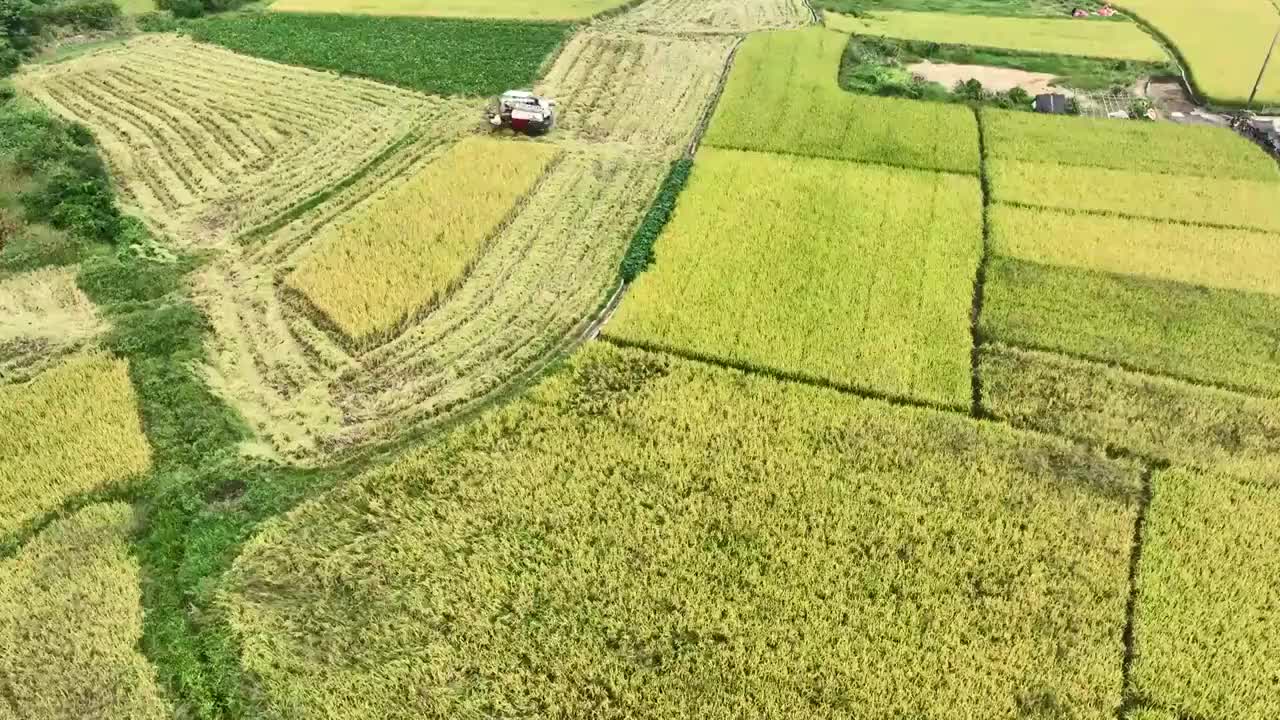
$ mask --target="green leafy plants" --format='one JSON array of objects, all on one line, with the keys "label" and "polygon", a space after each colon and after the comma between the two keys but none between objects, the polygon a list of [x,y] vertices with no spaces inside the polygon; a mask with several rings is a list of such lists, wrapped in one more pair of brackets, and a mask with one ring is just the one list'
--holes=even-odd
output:
[{"label": "green leafy plants", "polygon": [[621,267],[621,274],[624,282],[632,282],[651,265],[654,259],[654,245],[668,222],[675,209],[678,197],[685,186],[692,171],[693,161],[688,158],[682,158],[673,163],[651,207],[637,229],[624,255]]}]

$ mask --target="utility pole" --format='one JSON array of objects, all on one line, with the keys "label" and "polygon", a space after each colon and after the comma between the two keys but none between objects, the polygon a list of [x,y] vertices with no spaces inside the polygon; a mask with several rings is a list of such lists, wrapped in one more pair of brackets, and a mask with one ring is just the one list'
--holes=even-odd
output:
[{"label": "utility pole", "polygon": [[1278,29],[1269,48],[1265,59],[1256,81],[1249,97],[1247,108],[1252,109],[1254,99],[1263,79],[1268,66],[1278,41],[1280,41],[1280,29]]}]

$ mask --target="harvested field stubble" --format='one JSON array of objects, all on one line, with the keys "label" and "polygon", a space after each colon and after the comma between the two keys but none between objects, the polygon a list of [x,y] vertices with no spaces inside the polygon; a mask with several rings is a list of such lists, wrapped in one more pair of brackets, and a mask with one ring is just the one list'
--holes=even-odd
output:
[{"label": "harvested field stubble", "polygon": [[1265,720],[1280,716],[1280,693],[1276,692],[1280,662],[1280,587],[1276,580],[1276,560],[1280,546],[1280,481],[1244,482],[1226,476],[1176,469],[1156,474],[1144,532],[1134,620],[1135,657],[1131,681],[1137,695],[1182,717],[1242,720]]},{"label": "harvested field stubble", "polygon": [[128,718],[132,720],[163,720],[174,717],[156,682],[154,670],[137,648],[143,633],[139,566],[128,550],[127,539],[134,522],[133,510],[123,503],[93,505],[47,526],[13,557],[0,561],[0,683],[6,701],[0,704],[0,720],[83,720],[87,718]]},{"label": "harvested field stubble", "polygon": [[568,717],[740,717],[748,701],[754,718],[844,718],[854,706],[866,717],[1019,717],[1028,687],[1079,719],[1112,719],[1119,705],[1129,553],[1139,494],[1136,468],[1054,440],[944,413],[909,409],[596,343],[530,395],[414,454],[299,508],[252,539],[230,573],[222,596],[248,672],[257,677],[256,709],[270,718],[449,718],[488,713]]},{"label": "harvested field stubble", "polygon": [[427,97],[384,85],[252,59],[173,35],[147,35],[127,41],[123,46],[23,72],[18,84],[59,114],[92,128],[128,203],[158,231],[184,243],[211,245],[238,235],[273,219],[361,169],[391,145],[421,128],[461,126],[464,104]]},{"label": "harvested field stubble", "polygon": [[1280,169],[1274,160],[1252,143],[1229,129],[1216,127],[1179,125],[1171,123],[1125,122],[1103,119],[1044,115],[1025,112],[983,109],[982,113],[987,159],[1042,162],[1176,175],[1201,176],[1218,179],[1242,179],[1280,182]]},{"label": "harvested field stubble", "polygon": [[713,33],[738,34],[768,29],[798,27],[812,22],[811,15],[803,0],[646,0],[638,6],[608,22],[608,27],[615,30],[675,33]]},{"label": "harvested field stubble", "polygon": [[100,356],[86,356],[70,360],[37,376],[31,383],[0,387],[0,470],[0,538],[55,510],[77,494],[101,490],[146,472],[150,468],[151,450],[141,428],[135,396],[125,362]]},{"label": "harvested field stubble", "polygon": [[1136,217],[1256,229],[1261,231],[1280,232],[1280,183],[1269,181],[1194,177],[1050,163],[993,160],[986,163],[994,201],[1070,210],[1121,214]]},{"label": "harvested field stubble", "polygon": [[28,378],[67,352],[75,349],[104,328],[95,307],[78,287],[72,269],[52,268],[17,275],[0,281],[0,383]]},{"label": "harvested field stubble", "polygon": [[855,95],[841,90],[837,83],[838,66],[849,37],[820,27],[799,30],[758,33],[746,38],[736,54],[732,71],[705,138],[706,144],[724,148],[776,152],[963,173],[977,174],[979,165],[978,128],[972,111],[964,106]]},{"label": "harvested field stubble", "polygon": [[699,152],[691,180],[656,247],[656,265],[640,277],[604,332],[622,342],[663,348],[950,407],[968,407],[970,400],[970,307],[981,242],[981,196],[977,178],[861,165],[838,161],[705,148]]},{"label": "harvested field stubble", "polygon": [[1015,349],[990,343],[981,349],[980,372],[984,407],[993,417],[1027,428],[1114,448],[1122,448],[1182,465],[1202,467],[1248,479],[1280,478],[1280,402],[1112,368],[1055,354]]},{"label": "harvested field stubble", "polygon": [[437,305],[461,283],[493,237],[559,154],[555,145],[473,138],[463,141],[396,190],[359,211],[315,240],[316,247],[286,279],[288,288],[301,294],[356,347],[369,347],[395,334],[416,317]]}]

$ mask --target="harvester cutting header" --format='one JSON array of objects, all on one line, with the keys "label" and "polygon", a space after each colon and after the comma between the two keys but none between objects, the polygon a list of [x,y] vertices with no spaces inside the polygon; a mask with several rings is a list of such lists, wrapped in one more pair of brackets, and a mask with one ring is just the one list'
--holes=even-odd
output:
[{"label": "harvester cutting header", "polygon": [[539,135],[548,132],[555,124],[555,100],[538,96],[528,91],[513,90],[504,93],[497,101],[496,107],[487,112],[489,124],[496,129],[506,128],[532,135]]}]

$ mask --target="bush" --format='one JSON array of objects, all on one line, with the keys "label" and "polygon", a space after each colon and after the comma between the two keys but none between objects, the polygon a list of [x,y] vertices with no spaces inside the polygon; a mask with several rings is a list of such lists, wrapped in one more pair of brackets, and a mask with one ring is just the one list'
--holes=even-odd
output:
[{"label": "bush", "polygon": [[178,30],[181,26],[171,13],[163,12],[148,12],[139,15],[134,18],[137,28],[143,32],[173,32]]},{"label": "bush", "polygon": [[[21,55],[5,37],[0,37],[0,77],[5,77],[15,72],[21,62]],[[12,88],[5,86],[0,88],[0,102],[4,102],[13,96]]]},{"label": "bush", "polygon": [[35,188],[22,194],[21,199],[29,220],[46,222],[54,227],[84,238],[106,242],[112,242],[120,228],[121,215],[115,205],[112,190],[105,175],[87,174],[68,164],[47,174]]},{"label": "bush", "polygon": [[119,6],[112,0],[69,0],[71,1],[36,7],[33,16],[40,25],[51,25],[67,27],[78,31],[93,30],[105,30],[114,27],[121,14]]},{"label": "bush", "polygon": [[170,10],[176,18],[194,18],[204,14],[206,7],[204,3],[200,0],[165,0],[161,5],[166,9]]}]

